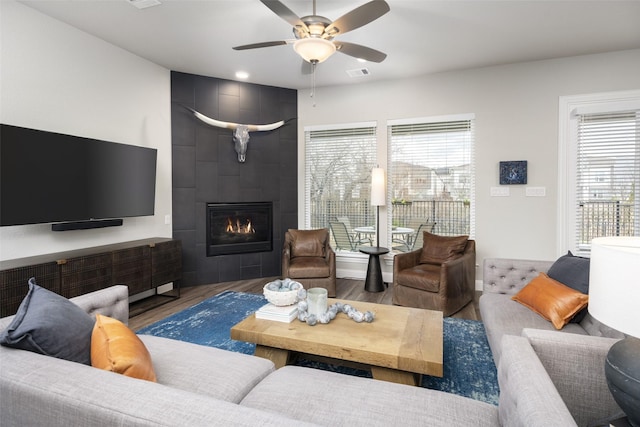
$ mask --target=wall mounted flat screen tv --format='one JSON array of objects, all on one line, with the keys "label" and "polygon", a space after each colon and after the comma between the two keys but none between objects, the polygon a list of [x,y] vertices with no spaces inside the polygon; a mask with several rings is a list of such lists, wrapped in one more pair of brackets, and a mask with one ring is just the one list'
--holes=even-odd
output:
[{"label": "wall mounted flat screen tv", "polygon": [[87,221],[103,219],[154,215],[157,149],[136,146],[0,124],[0,226],[6,226],[58,222]]}]

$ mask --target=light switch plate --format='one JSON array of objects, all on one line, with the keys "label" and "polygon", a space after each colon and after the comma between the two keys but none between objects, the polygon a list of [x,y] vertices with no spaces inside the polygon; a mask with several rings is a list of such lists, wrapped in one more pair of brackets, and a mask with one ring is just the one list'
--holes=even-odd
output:
[{"label": "light switch plate", "polygon": [[509,187],[491,187],[490,192],[491,196],[494,197],[506,197],[510,196],[510,191]]},{"label": "light switch plate", "polygon": [[545,197],[546,195],[546,187],[526,187],[525,194],[529,197]]}]

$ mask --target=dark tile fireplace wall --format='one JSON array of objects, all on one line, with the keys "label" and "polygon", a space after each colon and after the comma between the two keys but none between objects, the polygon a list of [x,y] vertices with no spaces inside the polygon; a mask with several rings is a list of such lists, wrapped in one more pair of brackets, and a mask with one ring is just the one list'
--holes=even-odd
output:
[{"label": "dark tile fireplace wall", "polygon": [[[182,241],[183,253],[183,286],[189,286],[280,275],[281,251],[285,231],[289,228],[297,228],[297,119],[297,91],[175,72],[171,72],[171,87],[173,224],[173,237]],[[273,250],[266,252],[212,256],[206,256],[206,203],[267,202],[273,202]],[[245,163],[238,163],[232,140],[232,130],[212,127],[197,120],[184,106],[192,108],[207,116],[223,121],[245,124],[266,124],[288,119],[294,119],[276,131],[251,133]]]}]

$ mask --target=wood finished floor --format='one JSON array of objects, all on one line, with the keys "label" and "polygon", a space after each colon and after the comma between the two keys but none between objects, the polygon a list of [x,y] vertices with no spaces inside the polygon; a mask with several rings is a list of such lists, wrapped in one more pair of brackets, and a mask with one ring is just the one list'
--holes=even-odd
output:
[{"label": "wood finished floor", "polygon": [[[194,305],[205,299],[228,290],[257,294],[261,294],[264,284],[277,278],[260,278],[256,279],[229,282],[183,288],[180,291],[180,298],[175,299],[159,296],[136,302],[131,304],[129,326],[134,331],[160,320],[172,314]],[[364,280],[337,279],[337,298],[348,300],[369,302],[392,305],[392,290],[388,287],[384,292],[374,293],[364,291]],[[451,317],[455,317],[476,320],[480,319],[477,302],[480,293],[476,292],[475,300]],[[158,300],[168,301],[161,305],[147,310],[150,305],[156,304]]]}]

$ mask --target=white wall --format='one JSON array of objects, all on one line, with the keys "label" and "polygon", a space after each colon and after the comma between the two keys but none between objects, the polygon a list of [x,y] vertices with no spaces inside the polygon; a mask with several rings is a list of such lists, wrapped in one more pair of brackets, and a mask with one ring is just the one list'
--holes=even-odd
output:
[{"label": "white wall", "polygon": [[[640,49],[620,52],[500,66],[446,73],[405,80],[335,87],[318,87],[315,101],[310,99],[308,91],[299,91],[299,184],[299,224],[304,224],[303,204],[304,198],[304,126],[376,120],[382,129],[379,133],[379,162],[386,168],[386,120],[392,119],[436,116],[474,112],[476,119],[476,219],[477,264],[481,266],[483,259],[489,257],[530,258],[552,260],[568,249],[556,247],[557,220],[558,146],[558,104],[560,96],[634,89],[640,88]],[[490,197],[490,187],[498,185],[498,163],[510,160],[528,160],[528,186],[546,187],[546,197],[525,197],[525,186],[510,186],[510,197]],[[363,263],[342,263],[338,264],[338,274],[349,275],[359,269],[364,276]],[[391,280],[391,259],[383,267],[386,280]],[[476,276],[481,279],[481,267]],[[321,72],[318,78],[321,85]]]},{"label": "white wall", "polygon": [[172,237],[171,224],[165,224],[165,215],[171,215],[171,166],[170,71],[11,0],[1,0],[0,5],[0,122],[13,125],[154,148],[158,148],[155,217],[124,218],[124,226],[104,229],[52,232],[49,224],[0,227],[0,260],[5,260],[152,237]]}]

